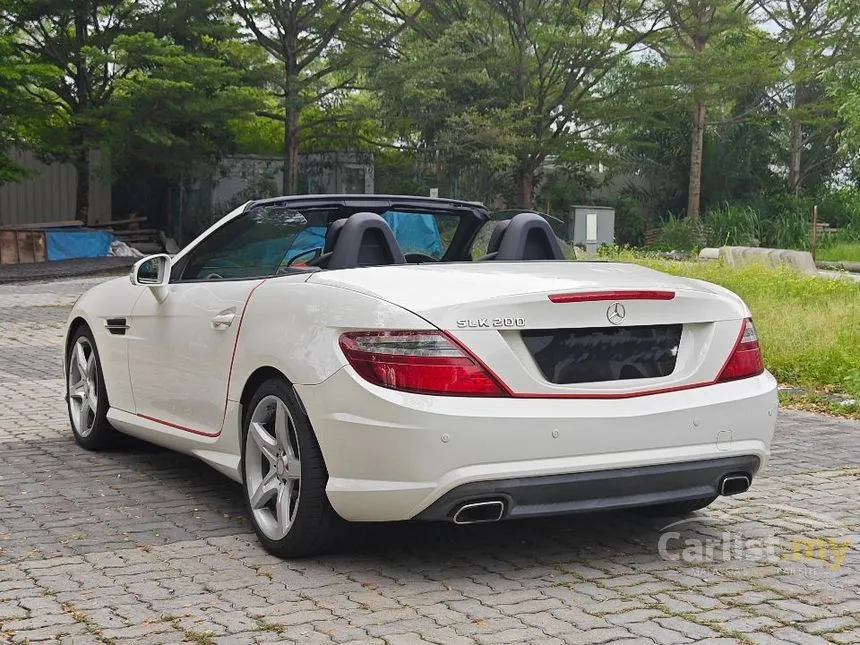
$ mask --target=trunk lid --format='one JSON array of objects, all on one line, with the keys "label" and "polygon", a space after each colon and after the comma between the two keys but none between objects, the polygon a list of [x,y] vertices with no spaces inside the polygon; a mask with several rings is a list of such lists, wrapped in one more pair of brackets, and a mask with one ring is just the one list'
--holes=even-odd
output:
[{"label": "trunk lid", "polygon": [[734,346],[743,320],[750,315],[740,298],[718,286],[700,281],[672,276],[637,265],[601,262],[531,262],[500,262],[372,267],[312,274],[310,281],[363,292],[402,306],[451,334],[481,361],[512,391],[524,396],[621,397],[713,383]]}]

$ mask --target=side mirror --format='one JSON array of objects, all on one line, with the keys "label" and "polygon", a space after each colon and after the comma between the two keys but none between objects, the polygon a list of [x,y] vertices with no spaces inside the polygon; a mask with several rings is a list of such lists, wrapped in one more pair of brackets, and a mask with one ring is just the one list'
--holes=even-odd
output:
[{"label": "side mirror", "polygon": [[135,263],[130,271],[130,280],[133,285],[149,287],[158,302],[163,302],[168,294],[168,286],[170,277],[171,259],[168,254],[159,254],[145,257]]}]

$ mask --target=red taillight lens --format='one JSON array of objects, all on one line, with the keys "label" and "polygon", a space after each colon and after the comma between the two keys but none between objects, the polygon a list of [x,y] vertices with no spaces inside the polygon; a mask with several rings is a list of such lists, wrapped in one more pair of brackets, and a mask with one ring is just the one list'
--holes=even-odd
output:
[{"label": "red taillight lens", "polygon": [[505,392],[499,384],[479,363],[442,333],[438,331],[366,331],[343,333],[340,338],[340,346],[351,366],[367,381],[386,388],[424,394],[468,396],[505,396]]},{"label": "red taillight lens", "polygon": [[747,318],[744,323],[744,327],[739,337],[735,347],[718,378],[717,382],[723,382],[755,376],[764,372],[764,366],[759,343],[756,331],[751,320]]}]

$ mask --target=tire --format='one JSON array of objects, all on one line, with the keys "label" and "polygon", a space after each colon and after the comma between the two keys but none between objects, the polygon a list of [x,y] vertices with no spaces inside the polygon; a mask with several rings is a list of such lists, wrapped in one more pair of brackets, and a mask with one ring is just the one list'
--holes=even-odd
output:
[{"label": "tire", "polygon": [[696,499],[644,507],[641,510],[646,514],[654,516],[683,516],[704,508],[708,506],[716,500],[716,496],[711,497]]},{"label": "tire", "polygon": [[115,443],[117,432],[108,422],[106,418],[109,404],[97,347],[89,328],[84,324],[75,331],[69,344],[66,359],[66,372],[67,406],[71,428],[76,442],[85,449],[94,451],[109,448]]},{"label": "tire", "polygon": [[264,547],[273,555],[284,558],[306,557],[330,551],[335,548],[345,523],[331,507],[325,491],[328,475],[319,446],[308,418],[291,387],[285,380],[273,378],[266,381],[255,392],[245,409],[243,423],[241,467],[245,501],[254,530]]}]

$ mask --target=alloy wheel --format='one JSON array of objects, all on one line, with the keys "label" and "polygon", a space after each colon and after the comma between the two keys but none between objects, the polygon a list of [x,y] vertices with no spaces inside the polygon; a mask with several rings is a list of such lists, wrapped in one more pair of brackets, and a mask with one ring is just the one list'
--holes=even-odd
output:
[{"label": "alloy wheel", "polygon": [[68,392],[71,417],[76,433],[82,437],[87,437],[92,431],[95,424],[98,407],[98,370],[96,364],[96,355],[90,342],[86,337],[82,336],[76,340],[69,355],[68,372]]},{"label": "alloy wheel", "polygon": [[301,467],[299,446],[294,420],[286,405],[278,396],[268,395],[258,402],[251,415],[247,432],[245,448],[246,493],[258,527],[271,540],[283,540],[292,526],[297,512],[301,487]]}]

